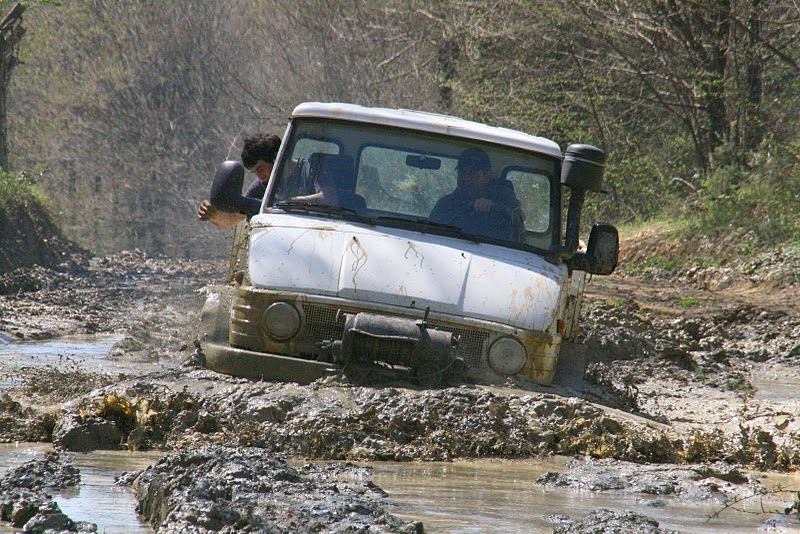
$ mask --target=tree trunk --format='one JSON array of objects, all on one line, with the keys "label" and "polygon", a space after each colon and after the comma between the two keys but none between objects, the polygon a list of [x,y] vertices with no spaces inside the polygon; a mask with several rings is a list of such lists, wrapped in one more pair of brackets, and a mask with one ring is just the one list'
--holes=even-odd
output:
[{"label": "tree trunk", "polygon": [[762,110],[763,92],[763,60],[759,43],[761,36],[761,14],[762,0],[751,0],[750,5],[751,10],[748,22],[748,35],[746,63],[746,107],[744,131],[744,147],[750,150],[757,149],[764,137],[764,119]]},{"label": "tree trunk", "polygon": [[7,114],[7,92],[11,77],[12,70],[17,63],[17,47],[26,30],[22,26],[22,15],[26,7],[20,3],[16,3],[0,24],[0,168],[7,170],[8,166]]},{"label": "tree trunk", "polygon": [[715,35],[711,45],[712,49],[709,54],[709,62],[706,68],[707,81],[703,84],[704,96],[704,105],[707,123],[706,151],[708,155],[708,161],[713,162],[713,153],[729,136],[729,124],[727,115],[726,96],[726,83],[728,76],[728,42],[730,31],[731,9],[730,0],[717,0],[715,14],[710,20],[716,27],[711,30]]}]

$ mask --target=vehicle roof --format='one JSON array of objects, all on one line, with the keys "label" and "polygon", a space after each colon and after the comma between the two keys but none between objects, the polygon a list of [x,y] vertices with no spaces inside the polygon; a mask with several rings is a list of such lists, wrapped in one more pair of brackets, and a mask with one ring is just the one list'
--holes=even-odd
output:
[{"label": "vehicle roof", "polygon": [[531,135],[512,129],[491,126],[451,116],[413,110],[366,107],[354,104],[308,102],[297,105],[292,114],[292,118],[303,117],[315,117],[337,119],[399,127],[490,142],[538,152],[560,158],[562,154],[558,144],[548,139]]}]

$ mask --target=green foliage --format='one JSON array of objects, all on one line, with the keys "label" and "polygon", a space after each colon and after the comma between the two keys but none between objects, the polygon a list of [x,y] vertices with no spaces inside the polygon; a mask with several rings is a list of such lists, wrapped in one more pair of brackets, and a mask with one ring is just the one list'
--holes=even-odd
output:
[{"label": "green foliage", "polygon": [[0,171],[0,209],[7,209],[12,205],[22,205],[32,201],[42,205],[46,205],[46,197],[41,189],[27,173],[17,173]]},{"label": "green foliage", "polygon": [[691,308],[697,306],[699,302],[698,298],[689,296],[691,297],[684,297],[677,299],[676,304],[681,307],[687,308]]},{"label": "green foliage", "polygon": [[745,396],[752,396],[755,392],[755,387],[748,381],[742,378],[741,379],[737,378],[738,379],[731,379],[727,380],[725,385],[728,390],[740,393]]},{"label": "green foliage", "polygon": [[737,246],[739,252],[751,254],[760,248],[774,244],[800,242],[800,140],[790,144],[766,146],[752,157],[753,163],[749,168],[737,162],[734,152],[727,145],[717,152],[718,159],[722,164],[707,175],[702,182],[702,195],[698,211],[690,219],[691,223],[690,230],[712,237],[734,234],[742,237]]},{"label": "green foliage", "polygon": [[[28,0],[20,2],[25,6],[28,6],[37,4],[44,5],[49,5],[59,7],[63,5],[63,2],[60,0]],[[6,2],[7,4],[12,2]]]}]

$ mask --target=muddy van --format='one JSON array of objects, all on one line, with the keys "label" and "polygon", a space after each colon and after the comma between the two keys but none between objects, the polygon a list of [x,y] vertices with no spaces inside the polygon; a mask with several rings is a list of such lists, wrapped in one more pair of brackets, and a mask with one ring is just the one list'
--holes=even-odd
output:
[{"label": "muddy van", "polygon": [[570,145],[564,153],[555,142],[516,131],[425,112],[363,107],[349,104],[305,103],[294,108],[262,202],[241,196],[244,169],[239,162],[224,162],[213,179],[210,201],[218,208],[247,214],[245,256],[230,285],[211,292],[202,312],[200,341],[207,367],[220,372],[259,379],[306,383],[342,370],[363,376],[400,374],[421,383],[436,384],[455,374],[480,379],[515,376],[548,385],[553,379],[561,344],[576,334],[585,274],[610,274],[617,264],[618,234],[612,225],[594,224],[584,251],[579,249],[580,216],[585,194],[602,188],[605,154],[590,145]]}]

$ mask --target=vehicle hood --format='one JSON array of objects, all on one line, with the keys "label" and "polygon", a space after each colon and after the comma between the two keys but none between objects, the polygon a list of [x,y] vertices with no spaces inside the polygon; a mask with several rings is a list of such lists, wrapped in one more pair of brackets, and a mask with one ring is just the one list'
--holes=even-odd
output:
[{"label": "vehicle hood", "polygon": [[430,307],[431,311],[494,321],[525,329],[546,330],[556,316],[567,273],[565,265],[553,265],[537,254],[483,243],[401,229],[389,228],[293,214],[262,214],[253,218],[249,258],[249,276],[254,287],[309,293],[421,309]]}]

